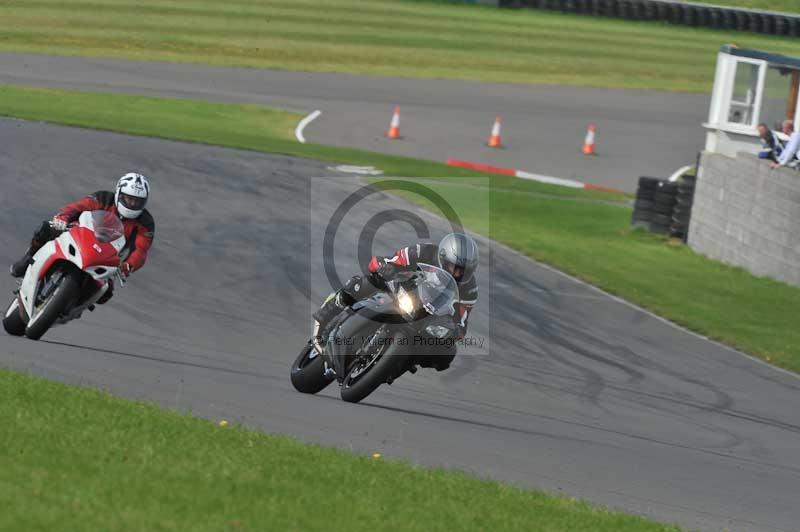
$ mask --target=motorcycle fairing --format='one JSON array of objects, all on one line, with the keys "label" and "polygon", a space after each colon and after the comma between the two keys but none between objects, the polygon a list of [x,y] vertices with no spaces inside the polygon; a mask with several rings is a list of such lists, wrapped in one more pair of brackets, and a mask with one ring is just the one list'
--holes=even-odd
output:
[{"label": "motorcycle fairing", "polygon": [[91,270],[99,266],[118,267],[118,262],[117,256],[118,251],[113,243],[103,243],[97,242],[94,232],[90,229],[85,227],[75,227],[69,231],[69,235],[76,245],[77,250],[74,262],[81,268],[91,273]]},{"label": "motorcycle fairing", "polygon": [[34,307],[34,300],[44,276],[57,261],[64,260],[68,260],[64,254],[60,244],[61,236],[60,238],[48,242],[37,251],[32,258],[32,263],[27,269],[19,290],[18,297],[25,317],[30,318]]},{"label": "motorcycle fairing", "polygon": [[[335,371],[338,379],[343,379],[347,368],[346,357],[354,352],[360,345],[356,345],[355,339],[366,339],[369,333],[373,333],[380,325],[373,317],[362,311],[366,305],[361,305],[362,312],[357,312],[352,309],[345,311],[345,315],[334,329],[326,344],[324,355]],[[374,298],[369,298],[363,302],[368,302]]]},{"label": "motorcycle fairing", "polygon": [[357,312],[370,311],[383,314],[387,312],[388,309],[391,309],[394,302],[392,295],[387,292],[378,292],[367,298],[356,302],[351,307],[351,309]]},{"label": "motorcycle fairing", "polygon": [[32,263],[26,271],[19,290],[18,299],[23,310],[22,317],[28,321],[33,318],[34,302],[38,290],[48,271],[59,261],[70,262],[89,275],[98,283],[98,290],[82,305],[80,310],[97,301],[108,289],[108,279],[118,271],[117,253],[124,248],[126,238],[122,236],[108,243],[98,242],[95,234],[92,211],[85,211],[79,218],[79,224],[71,228],[54,239],[44,244],[32,257]]}]

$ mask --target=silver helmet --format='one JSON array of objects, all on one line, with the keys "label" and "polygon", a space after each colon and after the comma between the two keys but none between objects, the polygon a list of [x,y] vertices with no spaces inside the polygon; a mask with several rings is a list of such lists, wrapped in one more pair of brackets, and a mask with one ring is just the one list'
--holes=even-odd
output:
[{"label": "silver helmet", "polygon": [[440,267],[451,273],[457,282],[462,283],[468,281],[472,276],[476,270],[478,265],[478,250],[477,245],[472,238],[462,233],[452,233],[445,236],[439,243],[438,258]]}]

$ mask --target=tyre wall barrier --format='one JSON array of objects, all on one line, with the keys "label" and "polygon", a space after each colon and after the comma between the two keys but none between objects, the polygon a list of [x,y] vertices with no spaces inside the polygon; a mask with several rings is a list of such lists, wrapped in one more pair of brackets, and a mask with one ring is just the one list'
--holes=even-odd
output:
[{"label": "tyre wall barrier", "polygon": [[498,6],[504,8],[531,8],[589,15],[640,20],[662,21],[671,24],[704,27],[726,30],[733,30],[794,37],[800,37],[800,15],[784,13],[732,8],[693,3],[665,0],[498,0]]},{"label": "tyre wall barrier", "polygon": [[667,180],[653,177],[642,176],[639,180],[631,223],[635,226],[641,226],[654,233],[687,240],[695,184],[694,177],[684,176],[677,182],[671,182]]}]

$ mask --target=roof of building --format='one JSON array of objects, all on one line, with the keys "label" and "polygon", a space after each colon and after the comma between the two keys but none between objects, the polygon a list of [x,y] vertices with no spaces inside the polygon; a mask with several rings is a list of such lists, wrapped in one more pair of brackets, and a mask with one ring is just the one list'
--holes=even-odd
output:
[{"label": "roof of building", "polygon": [[736,45],[728,44],[720,46],[721,52],[737,56],[763,60],[775,66],[780,66],[800,70],[800,58],[791,57],[780,54],[771,53],[758,50],[737,47]]}]

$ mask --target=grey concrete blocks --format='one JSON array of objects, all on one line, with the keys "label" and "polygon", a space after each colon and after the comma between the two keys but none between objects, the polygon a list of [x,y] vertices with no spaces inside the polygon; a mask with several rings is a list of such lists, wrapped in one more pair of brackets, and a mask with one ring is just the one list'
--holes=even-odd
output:
[{"label": "grey concrete blocks", "polygon": [[695,193],[688,242],[691,247],[700,253],[715,259],[744,268],[756,275],[762,275],[800,286],[800,172],[792,169],[770,169],[767,161],[761,160],[751,154],[741,153],[734,158],[719,154],[703,153]]}]

